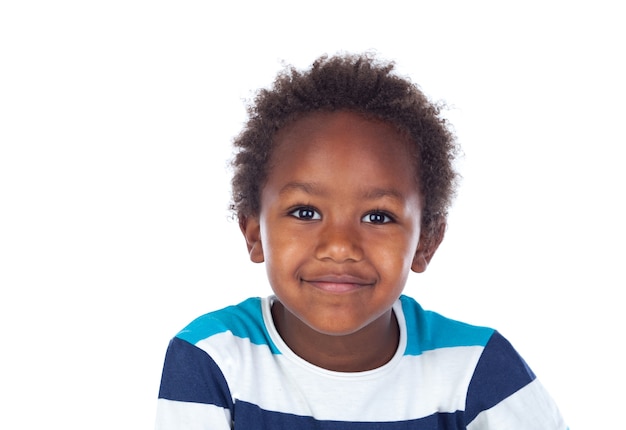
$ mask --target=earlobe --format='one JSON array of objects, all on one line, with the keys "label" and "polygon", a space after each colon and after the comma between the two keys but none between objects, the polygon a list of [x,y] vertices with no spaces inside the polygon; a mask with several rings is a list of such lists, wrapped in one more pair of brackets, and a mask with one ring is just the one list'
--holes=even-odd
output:
[{"label": "earlobe", "polygon": [[412,265],[411,266],[411,270],[416,273],[423,273],[426,269],[428,265],[428,263],[423,253],[420,249],[421,245],[420,245],[413,259]]},{"label": "earlobe", "polygon": [[446,224],[445,220],[441,220],[436,227],[435,231],[426,233],[422,231],[418,246],[412,262],[411,270],[417,273],[423,273],[427,268],[434,254],[443,240],[445,234]]},{"label": "earlobe", "polygon": [[249,255],[252,262],[259,263],[264,262],[264,256],[260,231],[260,225],[258,217],[245,217],[241,216],[239,219],[239,225],[245,239]]}]

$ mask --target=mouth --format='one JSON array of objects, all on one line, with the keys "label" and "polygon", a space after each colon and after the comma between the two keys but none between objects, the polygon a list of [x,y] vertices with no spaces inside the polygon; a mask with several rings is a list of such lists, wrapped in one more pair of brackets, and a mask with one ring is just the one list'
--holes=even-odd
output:
[{"label": "mouth", "polygon": [[350,275],[327,275],[325,276],[314,277],[309,279],[302,279],[304,282],[316,288],[326,292],[335,293],[346,293],[361,289],[365,287],[371,286],[375,283],[362,278]]}]

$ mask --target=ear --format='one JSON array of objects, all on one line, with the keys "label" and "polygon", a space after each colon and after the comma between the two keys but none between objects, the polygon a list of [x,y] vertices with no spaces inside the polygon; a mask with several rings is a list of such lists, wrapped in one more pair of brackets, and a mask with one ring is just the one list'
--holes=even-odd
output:
[{"label": "ear", "polygon": [[423,273],[427,267],[439,246],[443,240],[445,234],[445,230],[447,225],[445,219],[441,219],[437,224],[434,230],[427,232],[423,231],[421,232],[418,247],[414,256],[411,268],[415,273]]},{"label": "ear", "polygon": [[262,245],[259,220],[257,216],[251,217],[245,217],[241,216],[239,219],[239,226],[245,238],[249,255],[252,262],[259,263],[264,262],[264,255]]}]

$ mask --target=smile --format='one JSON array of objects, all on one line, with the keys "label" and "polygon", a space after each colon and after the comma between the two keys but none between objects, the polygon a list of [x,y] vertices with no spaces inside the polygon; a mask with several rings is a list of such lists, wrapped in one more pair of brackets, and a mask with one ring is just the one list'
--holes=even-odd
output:
[{"label": "smile", "polygon": [[304,282],[316,288],[326,292],[335,293],[345,293],[357,290],[366,287],[371,286],[375,283],[360,278],[349,275],[338,275],[340,276],[331,275],[329,276],[323,276],[310,279],[303,279]]}]

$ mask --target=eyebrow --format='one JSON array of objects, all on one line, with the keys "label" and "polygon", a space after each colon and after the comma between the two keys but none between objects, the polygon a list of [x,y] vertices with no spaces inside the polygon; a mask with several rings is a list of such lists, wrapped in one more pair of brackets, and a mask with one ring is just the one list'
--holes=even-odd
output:
[{"label": "eyebrow", "polygon": [[369,200],[375,200],[388,197],[398,200],[404,200],[405,198],[404,194],[399,191],[395,189],[389,188],[390,189],[384,188],[376,188],[367,190],[362,194],[362,198]]},{"label": "eyebrow", "polygon": [[[322,196],[328,194],[328,191],[323,187],[316,183],[302,182],[290,182],[283,186],[279,192],[282,195],[294,191],[301,191],[313,195]],[[362,191],[360,197],[365,200],[376,200],[384,198],[391,198],[395,200],[404,200],[405,198],[404,194],[397,190],[392,188],[373,188]]]},{"label": "eyebrow", "polygon": [[317,195],[321,195],[326,194],[325,190],[316,183],[298,182],[289,182],[279,190],[280,195],[293,191],[302,191],[308,194]]}]

